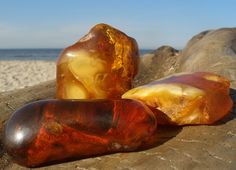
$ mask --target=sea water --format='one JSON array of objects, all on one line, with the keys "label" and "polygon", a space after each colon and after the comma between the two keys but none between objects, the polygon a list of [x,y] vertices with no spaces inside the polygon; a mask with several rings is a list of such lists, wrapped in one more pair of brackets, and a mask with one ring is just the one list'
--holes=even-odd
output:
[{"label": "sea water", "polygon": [[[43,60],[56,61],[63,49],[0,49],[0,60]],[[141,49],[140,52],[141,57],[144,54],[153,51],[150,49]]]}]

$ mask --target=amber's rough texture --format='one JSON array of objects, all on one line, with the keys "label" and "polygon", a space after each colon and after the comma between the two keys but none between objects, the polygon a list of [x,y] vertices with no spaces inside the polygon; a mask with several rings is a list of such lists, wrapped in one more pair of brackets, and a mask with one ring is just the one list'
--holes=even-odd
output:
[{"label": "amber's rough texture", "polygon": [[73,45],[65,49],[60,56],[57,63],[57,98],[64,99],[115,99],[120,98],[122,94],[131,88],[132,81],[137,72],[139,59],[138,47],[136,41],[122,32],[106,24],[98,24],[91,29],[90,32]]},{"label": "amber's rough texture", "polygon": [[[122,98],[136,99],[141,101],[148,105],[153,111],[158,111],[156,115],[159,124],[175,124],[179,125],[194,124],[211,124],[215,122],[225,116],[229,112],[232,107],[232,100],[229,95],[229,88],[230,84],[228,80],[222,77],[212,73],[202,72],[192,73],[178,74],[162,79],[153,82],[149,84],[132,89],[124,94]],[[160,110],[165,114],[160,114],[159,110]]]},{"label": "amber's rough texture", "polygon": [[24,166],[33,167],[49,163],[54,161],[58,162],[70,159],[77,159],[102,154],[123,151],[133,151],[145,145],[145,143],[150,143],[151,138],[156,129],[156,120],[153,114],[149,108],[140,102],[125,99],[121,100],[81,100],[76,101],[58,100],[44,100],[35,102],[27,105],[15,112],[8,122],[6,128],[4,138],[5,147],[9,155],[12,155],[14,161]]}]

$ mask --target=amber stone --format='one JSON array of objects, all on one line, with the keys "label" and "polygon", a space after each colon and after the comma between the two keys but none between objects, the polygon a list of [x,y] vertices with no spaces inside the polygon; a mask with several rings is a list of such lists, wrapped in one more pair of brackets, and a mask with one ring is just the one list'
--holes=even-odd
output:
[{"label": "amber stone", "polygon": [[126,99],[114,100],[101,100],[44,100],[35,102],[27,105],[15,112],[9,120],[5,129],[4,140],[4,145],[7,152],[12,158],[17,163],[24,166],[31,167],[77,159],[103,154],[126,151],[133,151],[145,145],[145,143],[149,143],[152,136],[156,129],[156,120],[153,114],[149,108],[140,102]]},{"label": "amber stone", "polygon": [[137,73],[139,58],[139,53],[136,41],[122,32],[106,24],[98,24],[91,29],[87,35],[86,35],[73,45],[66,48],[61,54],[57,62],[57,98],[62,99],[116,99],[120,98],[122,94],[131,88],[133,78]]},{"label": "amber stone", "polygon": [[123,98],[136,99],[141,101],[149,106],[154,112],[157,111],[156,117],[159,124],[175,124],[179,125],[194,124],[211,124],[219,120],[229,113],[229,112],[232,107],[232,100],[229,95],[229,90],[230,84],[228,80],[218,75],[212,73],[202,72],[198,72],[194,73],[190,73],[178,74],[155,81],[149,84],[132,89],[126,93],[122,96]]}]

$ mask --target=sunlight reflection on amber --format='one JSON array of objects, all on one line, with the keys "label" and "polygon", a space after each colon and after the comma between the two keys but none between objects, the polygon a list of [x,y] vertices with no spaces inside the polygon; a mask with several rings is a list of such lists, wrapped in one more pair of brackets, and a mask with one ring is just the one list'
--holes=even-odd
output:
[{"label": "sunlight reflection on amber", "polygon": [[107,98],[112,99],[120,98],[122,94],[131,88],[132,81],[137,72],[139,59],[138,47],[135,39],[129,37],[120,31],[106,24],[98,24],[90,30],[90,32],[73,45],[65,49],[62,53],[57,63],[57,98],[64,99],[103,99]]},{"label": "sunlight reflection on amber", "polygon": [[[161,110],[165,114],[166,120],[160,120],[158,124],[175,124],[179,125],[194,124],[211,124],[215,122],[223,117],[228,113],[232,107],[232,100],[229,95],[229,89],[230,85],[228,80],[220,76],[216,75],[212,73],[196,72],[197,73],[190,73],[178,74],[155,81],[143,86],[138,87],[130,90],[123,95],[122,98],[136,99],[141,101],[148,105],[155,112],[156,109]],[[164,116],[158,115],[162,118]]]}]

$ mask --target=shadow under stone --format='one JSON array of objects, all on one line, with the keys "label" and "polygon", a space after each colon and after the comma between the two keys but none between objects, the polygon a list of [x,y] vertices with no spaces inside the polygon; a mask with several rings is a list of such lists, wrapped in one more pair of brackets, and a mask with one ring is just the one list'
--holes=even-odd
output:
[{"label": "shadow under stone", "polygon": [[231,88],[230,91],[230,95],[233,101],[233,106],[231,112],[222,119],[215,124],[213,125],[221,125],[226,123],[236,118],[236,90]]},{"label": "shadow under stone", "polygon": [[[124,153],[133,152],[142,151],[156,147],[157,147],[162,144],[174,137],[182,130],[182,127],[172,126],[158,126],[156,131],[152,137],[147,141],[144,142],[141,147],[136,150],[132,151],[116,152],[115,152],[100,154],[93,156],[89,156],[81,157],[81,156],[77,158],[75,157],[63,160],[57,161],[53,161],[37,166],[37,168],[44,167],[52,165],[75,161],[88,158],[92,158],[101,156],[110,155],[114,153]],[[5,128],[3,128],[1,129],[0,130],[0,169],[4,169],[7,167],[8,167],[12,166],[13,162],[12,162],[10,157],[4,152],[3,143],[2,145],[3,130]]]}]

